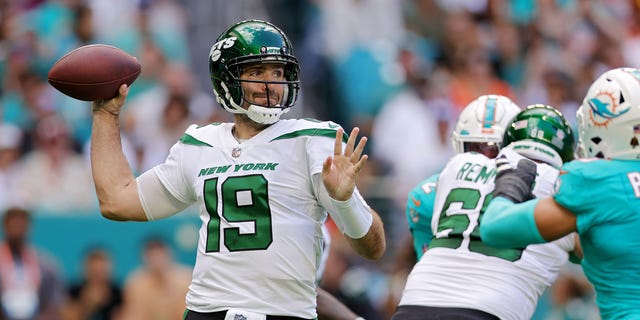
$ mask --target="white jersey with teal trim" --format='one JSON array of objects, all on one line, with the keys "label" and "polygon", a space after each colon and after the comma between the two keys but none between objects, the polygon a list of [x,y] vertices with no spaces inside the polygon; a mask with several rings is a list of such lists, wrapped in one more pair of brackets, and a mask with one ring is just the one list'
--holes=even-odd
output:
[{"label": "white jersey with teal trim", "polygon": [[202,127],[190,126],[180,141],[172,147],[166,162],[153,169],[172,196],[185,203],[196,203],[202,223],[199,233],[198,251],[191,284],[186,299],[188,308],[193,311],[208,312],[237,308],[259,313],[310,318],[316,317],[316,275],[321,259],[323,239],[321,228],[328,214],[318,202],[312,181],[312,175],[321,172],[324,159],[333,154],[335,137],[338,124],[308,120],[281,120],[267,128],[251,139],[240,143],[232,136],[232,123],[212,124]]},{"label": "white jersey with teal trim", "polygon": [[[441,173],[437,182],[435,204],[431,226],[434,237],[428,248],[409,276],[399,305],[469,308],[484,311],[503,319],[530,319],[535,309],[538,299],[546,287],[554,282],[560,269],[568,260],[568,254],[574,247],[574,236],[568,236],[547,244],[529,246],[524,249],[498,249],[485,245],[479,238],[479,224],[483,212],[491,199],[496,171],[495,160],[476,153],[463,153],[452,158]],[[545,164],[538,164],[538,175],[534,192],[537,196],[550,195],[553,190],[553,184],[558,174],[557,170]],[[502,149],[503,153],[514,163],[523,157],[508,149]]]}]

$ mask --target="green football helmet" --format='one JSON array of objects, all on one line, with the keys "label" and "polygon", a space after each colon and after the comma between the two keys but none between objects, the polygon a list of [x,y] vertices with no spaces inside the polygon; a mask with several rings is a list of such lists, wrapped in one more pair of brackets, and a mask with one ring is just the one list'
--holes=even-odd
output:
[{"label": "green football helmet", "polygon": [[571,127],[560,111],[550,106],[541,104],[535,104],[527,107],[517,115],[512,121],[505,132],[502,145],[513,149],[520,154],[531,159],[545,162],[558,168],[564,163],[574,159],[575,138]]},{"label": "green football helmet", "polygon": [[[209,55],[209,70],[215,96],[218,103],[228,111],[236,114],[241,113],[245,114],[252,120],[258,123],[267,124],[274,123],[295,104],[300,86],[299,75],[299,64],[297,59],[293,54],[292,46],[285,34],[276,26],[268,22],[257,20],[245,20],[234,25],[220,35],[211,48]],[[285,85],[284,94],[279,104],[273,105],[258,105],[245,99],[241,84],[240,76],[243,66],[258,63],[283,63],[285,81],[249,81],[263,83],[267,85]],[[244,101],[250,106],[245,110],[242,106]]]}]

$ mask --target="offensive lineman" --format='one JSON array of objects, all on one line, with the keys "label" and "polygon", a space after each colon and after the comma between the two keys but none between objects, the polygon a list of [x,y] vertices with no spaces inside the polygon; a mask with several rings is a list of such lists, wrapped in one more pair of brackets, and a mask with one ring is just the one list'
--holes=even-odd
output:
[{"label": "offensive lineman", "polygon": [[[518,113],[519,108],[506,97],[491,95],[480,97],[466,107],[462,112],[452,135],[452,142],[458,155],[453,157],[438,176],[426,180],[409,194],[407,208],[407,215],[414,239],[414,248],[419,257],[423,255],[410,273],[394,320],[411,319],[530,319],[542,291],[554,282],[560,269],[567,261],[569,254],[576,246],[574,236],[568,236],[545,246],[532,246],[522,249],[501,250],[488,246],[480,239],[479,228],[484,209],[492,197],[494,179],[497,173],[496,160],[500,146],[507,146],[500,151],[500,161],[516,162],[524,156],[539,161],[535,194],[539,196],[551,193],[560,165],[573,157],[573,136],[569,125],[558,111],[549,106],[533,105]],[[555,137],[561,137],[558,144],[550,143]],[[533,131],[542,132],[532,136]]]}]

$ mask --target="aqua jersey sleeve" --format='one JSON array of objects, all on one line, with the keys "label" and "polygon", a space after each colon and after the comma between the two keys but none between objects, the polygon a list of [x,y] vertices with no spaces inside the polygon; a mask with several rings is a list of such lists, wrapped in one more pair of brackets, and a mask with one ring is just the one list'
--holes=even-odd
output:
[{"label": "aqua jersey sleeve", "polygon": [[[631,200],[624,196],[630,193],[620,189],[625,185],[620,183],[621,176],[614,174],[614,170],[607,160],[579,160],[568,163],[563,166],[555,187],[557,191],[554,197],[556,202],[573,213],[577,216],[577,228],[580,234],[595,226],[624,217],[618,217]],[[609,214],[602,214],[603,207],[612,209]]]},{"label": "aqua jersey sleeve", "polygon": [[409,193],[406,208],[406,215],[409,227],[413,237],[413,247],[419,260],[426,250],[433,236],[431,224],[436,193],[436,186],[439,174],[435,174],[419,184]]},{"label": "aqua jersey sleeve", "polygon": [[534,199],[520,203],[514,203],[509,199],[499,196],[492,200],[486,210],[482,219],[481,226],[481,239],[488,245],[500,248],[523,248],[530,244],[544,243],[545,241],[540,234],[536,226],[534,215],[534,208],[540,199]]}]

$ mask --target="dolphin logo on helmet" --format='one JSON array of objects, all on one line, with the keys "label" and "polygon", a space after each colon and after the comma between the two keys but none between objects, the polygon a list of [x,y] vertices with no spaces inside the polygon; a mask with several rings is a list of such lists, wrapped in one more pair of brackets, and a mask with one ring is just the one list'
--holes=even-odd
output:
[{"label": "dolphin logo on helmet", "polygon": [[579,149],[582,157],[590,157],[633,160],[640,159],[640,149],[638,145],[640,118],[640,69],[624,67],[607,71],[598,77],[589,88],[581,106],[576,113],[579,131]]},{"label": "dolphin logo on helmet", "polygon": [[[604,95],[598,96],[587,100],[588,104],[590,108],[592,120],[595,126],[606,126],[612,119],[620,116],[629,111],[630,107],[627,108],[618,112],[615,112],[617,108],[617,103],[612,99],[610,95],[605,93]],[[609,102],[604,102],[600,100],[600,96],[604,96]]]}]

